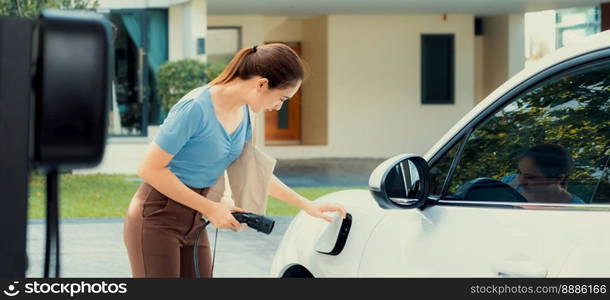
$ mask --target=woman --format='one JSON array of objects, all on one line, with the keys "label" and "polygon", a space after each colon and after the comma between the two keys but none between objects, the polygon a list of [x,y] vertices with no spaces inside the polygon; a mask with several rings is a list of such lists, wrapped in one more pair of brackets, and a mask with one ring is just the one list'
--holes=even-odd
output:
[{"label": "woman", "polygon": [[[209,188],[215,184],[217,179],[240,154],[246,141],[253,137],[247,107],[255,112],[277,110],[297,92],[305,76],[303,63],[297,54],[284,44],[268,44],[240,50],[221,74],[207,85],[199,95],[185,97],[173,106],[141,163],[138,174],[144,181],[135,194],[129,206],[124,227],[124,239],[134,277],[194,277],[193,258],[192,254],[195,232],[203,223],[202,216],[217,228],[238,231],[242,226],[230,213],[244,209],[205,198]],[[345,218],[345,211],[342,206],[329,204],[323,205],[314,204],[282,183],[277,177],[273,176],[269,188],[269,193],[276,198],[300,208],[312,216],[333,221],[325,212],[338,212]],[[202,232],[198,248],[200,272],[202,277],[211,277],[210,254],[207,232]]]},{"label": "woman", "polygon": [[552,144],[541,144],[530,148],[520,157],[517,168],[518,172],[504,177],[501,181],[505,182],[514,188],[524,196],[529,202],[546,203],[567,203],[584,204],[585,202],[579,197],[568,192],[567,187],[567,183],[572,167],[572,161],[568,153],[563,147]]}]

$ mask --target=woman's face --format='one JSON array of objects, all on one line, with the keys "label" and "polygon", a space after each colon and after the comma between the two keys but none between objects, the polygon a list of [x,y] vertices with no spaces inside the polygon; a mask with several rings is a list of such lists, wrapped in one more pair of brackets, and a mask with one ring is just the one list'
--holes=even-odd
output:
[{"label": "woman's face", "polygon": [[264,78],[257,81],[257,86],[255,94],[250,105],[253,111],[258,112],[263,111],[280,110],[284,101],[286,101],[293,97],[297,92],[301,84],[300,80],[295,86],[290,86],[286,88],[280,89],[270,89],[268,86],[268,81]]},{"label": "woman's face", "polygon": [[542,172],[536,165],[534,160],[529,157],[525,157],[519,161],[518,167],[519,181],[524,190],[529,193],[544,193],[559,186],[565,176],[549,177]]}]

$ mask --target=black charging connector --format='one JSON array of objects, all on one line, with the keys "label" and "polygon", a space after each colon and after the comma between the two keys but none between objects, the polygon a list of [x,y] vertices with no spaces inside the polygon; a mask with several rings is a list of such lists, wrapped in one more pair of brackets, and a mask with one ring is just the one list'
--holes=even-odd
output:
[{"label": "black charging connector", "polygon": [[266,234],[270,234],[272,232],[275,222],[274,220],[264,217],[266,216],[259,215],[252,213],[233,213],[233,215],[240,223],[244,223],[259,232],[262,232]]},{"label": "black charging connector", "polygon": [[[241,223],[245,223],[249,227],[253,228],[258,232],[262,232],[266,234],[270,234],[272,232],[275,222],[274,220],[258,214],[250,213],[234,212],[232,214],[236,220],[237,220]],[[211,222],[206,221],[197,231],[193,246],[193,255],[195,275],[196,278],[200,278],[199,264],[198,257],[198,248],[199,240],[201,233],[207,226]],[[218,233],[218,229],[216,229],[212,261],[211,270],[212,275],[213,271],[214,264]]]}]

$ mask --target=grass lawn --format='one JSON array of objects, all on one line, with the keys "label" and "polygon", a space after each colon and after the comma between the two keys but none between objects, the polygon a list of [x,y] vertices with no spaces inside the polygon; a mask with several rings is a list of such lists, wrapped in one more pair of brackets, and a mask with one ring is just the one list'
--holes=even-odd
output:
[{"label": "grass lawn", "polygon": [[[62,174],[60,180],[60,218],[124,217],[131,198],[140,184],[139,178],[134,175],[82,175]],[[28,215],[29,219],[39,219],[45,217],[45,178],[40,175],[33,175],[31,179]],[[273,197],[269,197],[267,215],[295,215],[299,210]],[[329,193],[350,188],[334,187],[294,188],[297,192],[307,198],[312,200]],[[367,187],[357,187],[362,190]]]}]

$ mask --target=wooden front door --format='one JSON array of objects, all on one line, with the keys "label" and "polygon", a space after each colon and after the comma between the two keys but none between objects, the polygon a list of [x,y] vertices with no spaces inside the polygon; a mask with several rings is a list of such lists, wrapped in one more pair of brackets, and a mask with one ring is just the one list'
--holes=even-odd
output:
[{"label": "wooden front door", "polygon": [[[265,112],[265,139],[267,144],[300,144],[301,136],[301,110],[300,106],[301,102],[301,87],[294,96],[289,100],[284,102],[281,109],[278,111]],[[300,43],[297,42],[293,43],[284,43],[292,48],[300,57],[301,53]]]}]

